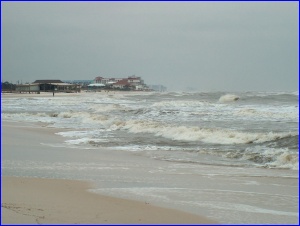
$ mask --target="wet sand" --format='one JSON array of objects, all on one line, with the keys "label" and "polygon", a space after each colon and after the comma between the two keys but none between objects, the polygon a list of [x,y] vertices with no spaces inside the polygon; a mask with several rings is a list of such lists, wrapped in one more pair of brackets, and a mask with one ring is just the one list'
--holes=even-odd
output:
[{"label": "wet sand", "polygon": [[[2,177],[2,197],[1,220],[2,224],[209,224],[214,222],[201,216],[183,212],[181,211],[154,206],[148,203],[105,196],[87,191],[94,186],[88,182],[71,180],[16,177]],[[56,129],[38,127],[32,124],[9,122],[2,122],[2,161],[19,151],[23,156],[18,156],[15,158],[32,159],[38,155],[42,156],[47,149],[40,143],[62,138],[54,134]],[[59,155],[60,151],[60,147],[50,149],[54,155]],[[58,159],[63,156],[57,156]]]},{"label": "wet sand", "polygon": [[202,224],[213,223],[211,221],[199,216],[170,209],[162,208],[141,202],[99,195],[87,191],[91,186],[88,182],[65,180],[55,179],[25,178],[11,177],[2,177],[2,224],[98,224],[192,224]]},{"label": "wet sand", "polygon": [[[4,121],[2,125],[2,176],[35,177],[40,177],[62,179],[72,179],[84,181],[93,181],[93,184],[87,184],[81,191],[91,188],[97,194],[122,198],[130,200],[137,200],[148,206],[158,206],[177,210],[177,212],[185,211],[198,217],[204,216],[225,224],[297,224],[299,220],[298,172],[284,169],[272,169],[229,167],[214,165],[191,165],[167,161],[155,160],[129,151],[113,150],[100,146],[84,145],[70,145],[63,142],[70,139],[54,133],[68,131],[67,129],[46,127],[44,123],[12,122]],[[36,98],[41,97],[48,99],[57,98],[75,95],[85,95],[85,93],[70,94],[60,93],[54,97],[50,94],[10,94],[8,98],[13,97],[17,99],[32,97]],[[24,215],[16,217],[10,217],[14,212],[7,208],[2,208],[3,219],[14,219],[23,222],[32,216]],[[180,222],[170,217],[170,223],[179,224],[190,224],[189,221]],[[94,95],[114,95],[118,97],[119,93],[106,93],[102,92]],[[118,215],[114,213],[113,219],[118,219]],[[202,219],[194,223],[202,224]],[[167,221],[159,221],[156,223],[167,223]],[[151,220],[158,218],[150,216]],[[41,205],[47,206],[47,202]],[[134,223],[133,219],[130,223]]]}]

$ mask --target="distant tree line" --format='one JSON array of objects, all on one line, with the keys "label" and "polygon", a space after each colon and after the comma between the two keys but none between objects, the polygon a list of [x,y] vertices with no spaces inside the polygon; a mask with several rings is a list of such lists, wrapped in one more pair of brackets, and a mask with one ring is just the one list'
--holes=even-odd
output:
[{"label": "distant tree line", "polygon": [[7,81],[3,83],[2,81],[1,90],[4,91],[15,91],[16,89],[16,85],[8,82]]}]

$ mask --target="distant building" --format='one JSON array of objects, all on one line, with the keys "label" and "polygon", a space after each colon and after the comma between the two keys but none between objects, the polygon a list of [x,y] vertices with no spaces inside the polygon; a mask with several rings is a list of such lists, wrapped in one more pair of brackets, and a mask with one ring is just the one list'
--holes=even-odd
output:
[{"label": "distant building", "polygon": [[101,89],[102,89],[106,86],[104,84],[98,83],[94,83],[87,85],[87,89],[91,91],[93,90],[94,91],[101,91]]},{"label": "distant building", "polygon": [[65,83],[75,84],[83,86],[88,86],[88,85],[93,83],[93,80],[63,80],[64,84]]},{"label": "distant building", "polygon": [[117,82],[112,85],[113,88],[122,89],[130,89],[131,84],[128,82],[128,79],[123,79]]},{"label": "distant building", "polygon": [[144,81],[140,78],[142,77],[131,76],[129,77],[128,78],[128,82],[132,85],[144,85]]},{"label": "distant building", "polygon": [[107,84],[108,83],[110,79],[109,78],[97,77],[94,79],[94,83],[105,84]]},{"label": "distant building", "polygon": [[39,92],[41,91],[40,86],[39,84],[34,84],[35,83],[31,84],[26,84],[16,85],[16,92],[30,92],[28,93],[35,92]]},{"label": "distant building", "polygon": [[80,86],[76,85],[78,84],[73,84],[65,83],[60,80],[37,80],[32,83],[33,84],[28,84],[16,85],[16,91],[19,92],[51,92],[55,91],[68,92],[76,92],[80,91]]},{"label": "distant building", "polygon": [[97,84],[103,84],[107,87],[109,88],[119,89],[138,90],[148,90],[148,88],[144,83],[144,82],[141,78],[134,75],[132,76],[127,77],[129,78],[106,78],[99,76],[94,79],[94,83]]}]

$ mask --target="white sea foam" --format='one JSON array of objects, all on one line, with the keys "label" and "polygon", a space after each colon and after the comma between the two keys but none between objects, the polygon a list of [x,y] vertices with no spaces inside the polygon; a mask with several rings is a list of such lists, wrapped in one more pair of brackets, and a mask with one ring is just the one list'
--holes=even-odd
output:
[{"label": "white sea foam", "polygon": [[107,139],[96,139],[90,138],[84,137],[86,138],[82,138],[73,140],[69,140],[65,141],[66,143],[75,145],[82,144],[95,144],[105,142],[109,142],[109,140]]},{"label": "white sea foam", "polygon": [[91,130],[87,131],[67,131],[55,133],[64,137],[79,138],[81,138],[89,136],[94,136],[101,133],[101,130],[96,131],[94,130]]},{"label": "white sea foam", "polygon": [[[145,200],[146,195],[149,202],[166,202],[170,206],[177,205],[192,212],[200,212],[204,207],[209,215],[225,224],[244,223],[252,223],[261,224],[265,223],[292,224],[298,222],[297,187],[298,171],[298,106],[297,93],[259,93],[253,92],[237,93],[241,100],[235,102],[230,97],[228,102],[217,101],[223,95],[218,93],[154,93],[140,94],[132,92],[128,95],[90,93],[77,95],[51,98],[7,98],[2,101],[2,119],[35,122],[47,122],[49,127],[56,127],[55,131],[65,131],[60,133],[67,142],[50,141],[42,144],[54,147],[49,149],[49,158],[35,154],[37,150],[29,150],[33,153],[31,161],[22,160],[22,155],[10,155],[9,159],[4,159],[2,166],[6,175],[54,177],[61,178],[92,180],[103,187],[103,181],[108,183],[104,187],[108,194]],[[103,158],[98,158],[105,148],[99,148],[99,146],[111,148],[104,153],[108,160],[112,157],[116,161],[103,161]],[[272,192],[258,193],[262,185]],[[232,191],[222,190],[228,185],[236,185]],[[59,159],[55,153],[62,152]],[[87,153],[86,149],[94,149]],[[122,150],[126,153],[114,149]]]},{"label": "white sea foam", "polygon": [[239,100],[239,97],[236,95],[231,94],[227,94],[225,95],[224,95],[219,98],[219,102],[224,103],[229,102],[233,102]]},{"label": "white sea foam", "polygon": [[276,157],[276,160],[270,163],[267,163],[266,165],[271,168],[284,168],[288,169],[299,170],[299,155],[295,153],[290,152],[289,150],[285,149],[281,154]]},{"label": "white sea foam", "polygon": [[[206,143],[225,144],[236,144],[259,143],[281,138],[292,135],[297,135],[297,132],[285,133],[271,133],[273,132],[263,133],[243,132],[235,130],[216,128],[203,128],[195,126],[194,127],[186,126],[181,126],[162,123],[157,121],[145,120],[130,120],[121,119],[117,117],[86,112],[81,112],[67,111],[69,112],[54,113],[50,113],[49,117],[44,113],[33,114],[25,113],[18,113],[17,116],[12,114],[2,113],[2,117],[7,118],[16,118],[20,119],[25,118],[30,121],[36,121],[38,116],[38,121],[50,123],[55,123],[59,119],[69,119],[69,124],[63,124],[67,127],[72,128],[79,127],[80,124],[84,128],[90,127],[97,128],[101,128],[107,131],[126,130],[131,133],[150,133],[155,135],[173,140],[184,141],[201,141]],[[248,114],[258,114],[256,109],[242,109],[237,113]],[[262,114],[267,114],[263,112]],[[67,121],[63,122],[67,123]]]},{"label": "white sea foam", "polygon": [[[144,120],[120,120],[122,119],[96,114],[92,114],[85,112],[63,112],[58,115],[58,117],[69,118],[71,117],[80,119],[84,123],[99,124],[109,131],[122,130],[126,130],[132,133],[149,133],[173,140],[192,141],[200,141],[208,143],[225,144],[233,144],[260,143],[277,139],[292,135],[297,133],[250,133],[218,128],[206,128],[169,125],[154,121]],[[243,110],[248,114],[252,114],[256,113],[256,110],[249,109],[251,110]]]},{"label": "white sea foam", "polygon": [[273,119],[273,120],[284,119],[282,120],[288,119],[292,119],[296,120],[298,118],[298,114],[296,110],[295,112],[295,107],[285,106],[279,107],[273,107],[255,108],[247,107],[240,109],[238,109],[232,113],[237,116],[249,116],[254,117],[258,119],[267,118],[270,120]]},{"label": "white sea foam", "polygon": [[297,135],[297,133],[275,133],[271,132],[267,133],[250,133],[237,131],[233,130],[229,130],[217,128],[202,128],[196,127],[176,126],[164,125],[158,122],[144,121],[131,120],[124,122],[119,122],[112,125],[111,129],[115,130],[118,129],[123,129],[127,130],[132,133],[151,133],[155,135],[155,136],[159,136],[174,140],[191,141],[200,141],[208,143],[223,144],[232,144],[261,143],[293,135]]},{"label": "white sea foam", "polygon": [[[102,143],[109,139],[120,139],[120,144],[124,143],[123,139],[132,138],[132,134],[137,134],[141,145],[154,144],[155,136],[179,142],[172,142],[175,148],[182,148],[181,140],[185,142],[188,148],[194,148],[195,143],[202,142],[205,149],[210,150],[212,144],[226,145],[241,144],[259,144],[290,136],[298,135],[294,125],[298,120],[298,102],[287,93],[260,93],[250,92],[237,95],[227,94],[222,96],[218,93],[208,93],[199,95],[187,93],[159,93],[120,95],[115,94],[107,95],[88,94],[74,97],[40,98],[3,99],[2,103],[4,107],[1,114],[3,120],[11,120],[47,123],[49,127],[68,128],[76,132],[62,133],[60,135],[70,138],[70,143],[82,145],[87,144]],[[169,142],[162,138],[163,143],[157,145],[157,151]],[[239,101],[235,104],[224,104],[236,101],[240,96],[243,101]],[[285,161],[284,159],[289,157],[283,155],[278,161]],[[145,140],[145,133],[149,134]],[[218,150],[211,151],[215,154]],[[219,146],[221,152],[224,150]],[[187,143],[191,141],[191,146]],[[220,97],[219,101],[215,101]]]},{"label": "white sea foam", "polygon": [[209,105],[211,104],[205,101],[162,101],[153,104],[152,107],[184,107],[200,107],[204,105]]},{"label": "white sea foam", "polygon": [[96,112],[109,112],[114,111],[127,110],[129,109],[124,106],[119,105],[121,104],[102,104],[100,105],[101,104],[92,106],[91,107],[90,109],[95,111]]},{"label": "white sea foam", "polygon": [[259,145],[247,148],[246,149],[245,151],[233,151],[223,154],[223,156],[229,158],[246,160],[255,163],[257,166],[269,168],[280,168],[298,170],[299,168],[299,164],[298,159],[299,157],[298,153],[296,153],[292,151],[287,148],[273,148],[265,146],[257,146]]}]

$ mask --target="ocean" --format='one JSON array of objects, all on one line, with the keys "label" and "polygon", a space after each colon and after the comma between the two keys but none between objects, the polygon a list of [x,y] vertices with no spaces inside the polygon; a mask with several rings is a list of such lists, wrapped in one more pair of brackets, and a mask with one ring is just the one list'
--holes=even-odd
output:
[{"label": "ocean", "polygon": [[42,145],[61,148],[71,148],[86,155],[109,153],[119,160],[113,163],[104,162],[99,159],[69,161],[65,160],[33,161],[24,161],[13,159],[2,160],[2,175],[27,176],[91,180],[99,185],[93,191],[108,195],[139,200],[145,200],[158,205],[175,208],[210,217],[222,223],[298,223],[298,215],[299,129],[299,99],[298,92],[242,92],[238,93],[212,92],[112,92],[89,92],[65,96],[31,97],[2,98],[2,120],[36,123],[51,128],[57,128],[57,135],[64,137],[64,142],[58,144],[44,143]]}]

